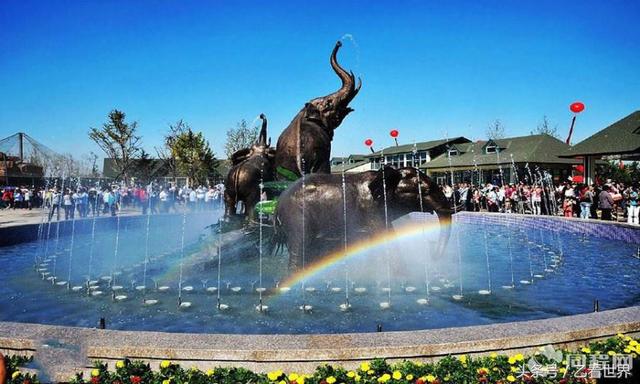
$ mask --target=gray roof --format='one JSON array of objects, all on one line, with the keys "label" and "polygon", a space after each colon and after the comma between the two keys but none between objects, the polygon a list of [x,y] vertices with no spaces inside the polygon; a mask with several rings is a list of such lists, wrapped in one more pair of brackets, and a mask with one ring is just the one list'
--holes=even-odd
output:
[{"label": "gray roof", "polygon": [[567,157],[572,157],[588,155],[606,155],[625,154],[640,153],[640,111],[636,111],[573,146],[563,153],[562,156]]},{"label": "gray roof", "polygon": [[[484,149],[489,141],[481,141],[454,145],[461,153],[451,156],[451,167],[471,167],[485,165],[510,164],[512,160],[516,163],[546,163],[579,164],[577,160],[557,157],[559,153],[564,153],[569,147],[565,143],[547,134],[525,136],[500,139],[492,141],[500,148],[499,153],[485,153]],[[421,165],[422,168],[445,168],[450,166],[448,156],[446,152],[431,161]]]},{"label": "gray roof", "polygon": [[[415,143],[415,146],[418,151],[429,150],[439,146],[444,145],[448,143],[467,143],[471,141],[464,137],[454,137],[454,138],[434,140],[430,141],[420,142]],[[410,144],[406,144],[397,146],[390,146],[385,148],[381,151],[377,151],[373,153],[366,155],[366,157],[377,157],[381,156],[382,151],[386,155],[390,155],[402,153],[408,153],[412,152],[414,148],[414,143]]]},{"label": "gray roof", "polygon": [[332,166],[331,169],[331,173],[340,173],[344,170],[345,171],[358,167],[365,164],[369,164],[370,162],[368,159],[364,159],[353,163],[345,163],[338,165]]}]

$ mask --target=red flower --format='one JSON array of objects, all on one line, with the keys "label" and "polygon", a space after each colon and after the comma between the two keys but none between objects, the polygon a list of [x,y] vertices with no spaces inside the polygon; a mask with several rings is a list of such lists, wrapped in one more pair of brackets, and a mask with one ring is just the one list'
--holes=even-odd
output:
[{"label": "red flower", "polygon": [[28,379],[24,379],[23,384],[31,384],[30,380]]},{"label": "red flower", "polygon": [[324,380],[320,381],[320,384],[329,384],[323,379]]},{"label": "red flower", "polygon": [[91,383],[94,384],[99,384],[100,380],[100,378],[96,376],[97,377],[92,377],[91,379]]},{"label": "red flower", "polygon": [[566,384],[568,381],[568,379],[564,378],[560,380],[559,383],[560,384]]},{"label": "red flower", "polygon": [[418,378],[417,380],[416,378],[415,384],[425,384],[425,382],[422,378]]},{"label": "red flower", "polygon": [[133,384],[137,384],[141,383],[142,380],[141,377],[137,376],[132,376],[130,379],[131,383]]},{"label": "red flower", "polygon": [[479,381],[479,383],[487,383],[488,381],[488,379],[484,376],[483,376],[478,379]]},{"label": "red flower", "polygon": [[294,381],[290,381],[289,384],[298,384],[296,380],[292,380]]}]

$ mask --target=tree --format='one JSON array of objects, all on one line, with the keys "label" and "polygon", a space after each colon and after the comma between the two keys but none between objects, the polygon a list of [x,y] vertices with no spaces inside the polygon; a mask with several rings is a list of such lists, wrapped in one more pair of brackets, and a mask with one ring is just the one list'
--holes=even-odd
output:
[{"label": "tree", "polygon": [[192,185],[206,185],[209,178],[217,178],[217,169],[218,161],[210,147],[208,142],[204,137],[202,132],[195,133],[189,126],[185,131],[177,135],[172,145],[172,153],[176,161],[176,166],[178,171],[188,177]]},{"label": "tree", "polygon": [[174,124],[169,124],[169,132],[164,137],[164,142],[163,147],[156,147],[155,149],[158,156],[164,163],[164,165],[169,175],[175,179],[177,176],[177,165],[175,155],[173,151],[173,148],[178,136],[179,136],[191,129],[189,125],[181,119]]},{"label": "tree", "polygon": [[549,135],[558,139],[560,138],[558,131],[558,126],[557,124],[552,127],[550,124],[546,115],[544,115],[543,118],[542,122],[538,124],[535,130],[530,132],[532,135],[537,134],[545,134]]},{"label": "tree", "polygon": [[109,113],[108,117],[109,121],[100,128],[90,128],[89,137],[104,151],[108,158],[114,159],[114,168],[117,173],[116,179],[122,179],[127,180],[132,169],[135,165],[135,159],[139,156],[141,149],[141,137],[136,135],[137,121],[130,124],[125,122],[125,113],[115,109]]},{"label": "tree", "polygon": [[488,139],[492,140],[501,139],[505,137],[505,128],[501,121],[497,118],[494,122],[489,124],[487,128],[486,134]]},{"label": "tree", "polygon": [[251,147],[255,142],[258,136],[259,127],[249,127],[247,122],[243,119],[239,123],[238,121],[236,128],[231,128],[226,132],[227,137],[225,145],[225,155],[230,159],[232,154],[241,149]]}]

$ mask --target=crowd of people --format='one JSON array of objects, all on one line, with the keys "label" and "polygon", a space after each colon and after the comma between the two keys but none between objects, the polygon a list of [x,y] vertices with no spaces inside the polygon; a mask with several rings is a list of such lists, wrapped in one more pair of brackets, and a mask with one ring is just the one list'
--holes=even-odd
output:
[{"label": "crowd of people", "polygon": [[29,209],[40,208],[48,210],[48,219],[51,220],[54,216],[59,220],[63,218],[67,220],[77,217],[108,215],[115,216],[123,209],[138,210],[143,214],[182,212],[186,209],[191,212],[198,211],[211,210],[223,207],[224,184],[219,184],[209,187],[201,186],[194,188],[187,186],[178,187],[171,184],[164,185],[150,184],[151,185],[129,187],[117,185],[93,186],[76,185],[72,188],[68,187],[60,188],[56,186],[51,188],[27,187],[4,187],[0,193],[0,208],[9,209]]},{"label": "crowd of people", "polygon": [[566,217],[578,217],[584,219],[594,219],[624,221],[630,224],[639,225],[640,202],[638,196],[640,190],[638,185],[627,185],[609,180],[601,185],[588,185],[569,182],[560,183],[554,186],[545,184],[529,185],[525,183],[497,185],[489,184],[483,185],[474,185],[467,183],[441,186],[446,197],[457,210],[480,211],[542,215],[562,215]]},{"label": "crowd of people", "polygon": [[[492,184],[478,185],[467,183],[440,186],[455,210],[499,212],[539,215],[562,215],[566,217],[622,221],[639,226],[640,204],[638,196],[640,190],[638,185],[627,185],[608,180],[601,185],[589,185],[567,182],[553,185],[546,183],[532,185],[524,183],[497,185]],[[49,221],[55,215],[59,220],[63,211],[65,220],[81,217],[107,215],[115,216],[122,209],[139,209],[142,214],[190,211],[210,210],[223,207],[224,183],[208,187],[196,187],[153,184],[146,186],[127,187],[118,185],[98,186],[87,186],[79,185],[72,188],[4,187],[0,193],[0,208],[13,209],[31,209],[43,207],[49,211]]]}]

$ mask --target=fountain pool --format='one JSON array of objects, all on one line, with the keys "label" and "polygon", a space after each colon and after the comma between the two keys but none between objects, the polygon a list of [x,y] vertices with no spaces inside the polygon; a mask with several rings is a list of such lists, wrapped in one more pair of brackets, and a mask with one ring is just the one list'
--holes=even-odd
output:
[{"label": "fountain pool", "polygon": [[[0,248],[0,258],[3,262],[3,283],[0,287],[0,321],[24,322],[86,327],[95,327],[100,318],[105,318],[109,329],[203,333],[282,334],[375,332],[379,324],[386,331],[427,329],[531,320],[591,312],[597,299],[601,310],[640,305],[640,261],[637,257],[639,231],[631,228],[618,228],[600,223],[548,218],[460,213],[454,221],[448,252],[441,260],[428,253],[429,245],[437,236],[434,224],[423,225],[419,213],[406,220],[414,224],[396,229],[397,236],[352,247],[345,257],[333,257],[330,262],[309,265],[306,272],[288,277],[286,254],[264,256],[260,266],[258,246],[251,245],[238,252],[234,252],[244,235],[239,231],[219,235],[204,228],[215,219],[209,214],[187,215],[184,230],[184,257],[182,253],[182,215],[154,216],[150,218],[148,258],[145,258],[146,230],[143,218],[124,218],[118,227],[111,217],[97,220],[91,260],[89,256],[92,239],[91,232],[81,230],[92,225],[79,220],[74,224],[80,229],[74,236],[61,236],[58,245],[45,246],[46,239]],[[256,311],[261,296],[268,311]],[[349,307],[345,307],[345,294],[350,291]],[[54,261],[59,277],[52,280]],[[590,236],[583,236],[585,227],[594,231]],[[310,311],[300,311],[300,305],[312,306]],[[218,242],[221,237],[221,257],[218,261]],[[615,239],[611,234],[624,235],[627,239]],[[226,310],[217,306],[220,301],[225,304]],[[345,267],[350,273],[345,281]],[[392,278],[388,282],[389,264]]]}]

